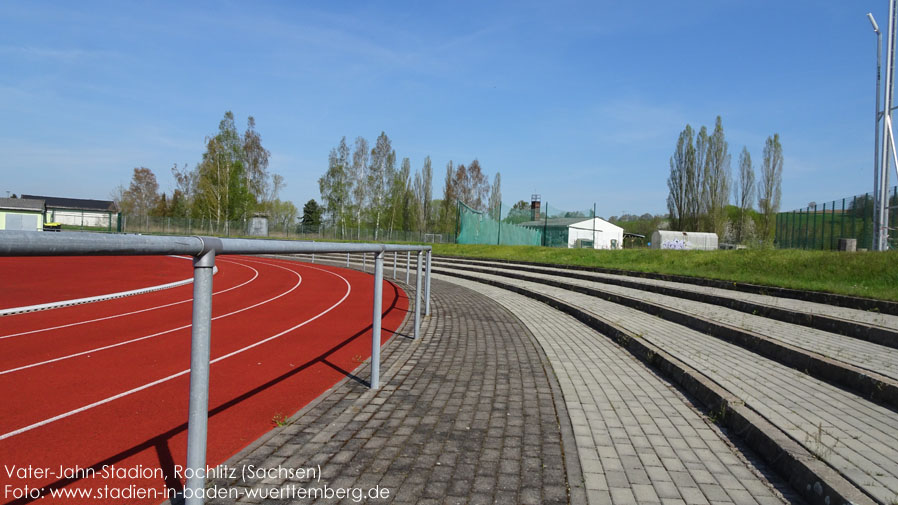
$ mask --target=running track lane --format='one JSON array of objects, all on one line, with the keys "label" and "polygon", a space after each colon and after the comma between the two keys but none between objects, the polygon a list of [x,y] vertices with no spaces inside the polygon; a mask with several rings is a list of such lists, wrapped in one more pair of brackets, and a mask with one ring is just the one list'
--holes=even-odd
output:
[{"label": "running track lane", "polygon": [[[191,277],[184,277],[185,265],[190,265],[190,259],[171,256],[131,256],[111,258],[105,257],[0,257],[0,275],[4,280],[4,288],[0,295],[0,309],[25,306],[100,295],[109,293],[109,287],[114,286],[112,292],[126,291],[169,283]],[[77,275],[77,282],[66,282],[73,274]]]},{"label": "running track lane", "polygon": [[[282,336],[218,362],[212,365],[211,383],[208,463],[215,466],[271,428],[274,416],[289,416],[321,393],[370,356],[370,324],[372,277],[355,271],[269,259],[227,257],[243,266],[219,262],[220,275],[249,266],[261,272],[256,282],[214,297],[213,318],[269,299],[295,286],[297,274],[303,278],[299,287],[277,299],[213,322],[213,360],[283,332]],[[130,484],[160,490],[165,486],[178,488],[183,480],[174,475],[174,465],[182,465],[185,458],[188,373],[138,392],[0,441],[3,464],[44,468],[103,468],[104,464],[127,469],[140,468],[165,476],[142,479],[82,479],[73,482],[57,478],[11,479],[3,468],[0,485],[21,489],[24,485],[92,489],[107,485],[121,489]],[[14,393],[14,405],[5,403],[0,411],[0,432],[6,433],[68,411],[62,405],[86,405],[145,383],[174,375],[188,368],[190,328],[165,335],[60,362],[0,375],[0,389]],[[142,324],[158,325],[160,320],[173,328],[181,325],[175,314],[159,309],[124,317],[131,331],[114,337],[122,341],[147,334]],[[400,290],[388,283],[384,286],[384,328],[397,328],[407,312],[408,300]],[[53,332],[71,333],[67,339],[81,342],[85,348],[93,344],[93,323]],[[163,501],[161,495],[156,499],[106,501],[110,503],[151,503]],[[84,319],[96,318],[91,309],[106,303],[81,306]],[[286,331],[331,307],[330,312],[293,330]],[[27,503],[27,499],[16,500],[5,496],[6,503]],[[42,501],[74,503],[49,497]],[[4,355],[5,341],[0,340],[0,356]],[[28,394],[18,395],[18,389],[28,389]],[[393,334],[387,330],[383,336],[384,341]]]}]

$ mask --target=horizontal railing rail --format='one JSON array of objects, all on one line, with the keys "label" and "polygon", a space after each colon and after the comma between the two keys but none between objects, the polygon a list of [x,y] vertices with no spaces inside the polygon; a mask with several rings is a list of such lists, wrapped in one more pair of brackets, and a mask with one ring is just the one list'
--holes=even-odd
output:
[{"label": "horizontal railing rail", "polygon": [[212,298],[212,277],[216,255],[266,254],[369,253],[374,256],[374,299],[372,313],[372,350],[370,380],[370,389],[379,388],[383,270],[384,254],[394,252],[394,279],[396,256],[399,252],[416,253],[417,257],[414,322],[414,339],[418,338],[423,279],[425,316],[430,314],[430,288],[431,246],[423,246],[365,243],[342,243],[252,239],[236,239],[195,236],[160,236],[67,232],[50,233],[0,230],[0,256],[113,256],[136,255],[185,255],[193,257],[194,273],[188,429],[187,468],[199,471],[190,472],[184,490],[185,504],[198,505],[203,503],[205,476],[206,463]]}]

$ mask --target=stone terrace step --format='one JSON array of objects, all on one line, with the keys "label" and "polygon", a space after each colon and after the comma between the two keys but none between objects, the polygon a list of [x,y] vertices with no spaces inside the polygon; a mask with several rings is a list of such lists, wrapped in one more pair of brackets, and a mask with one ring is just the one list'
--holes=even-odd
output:
[{"label": "stone terrace step", "polygon": [[[738,397],[748,406],[775,425],[881,503],[891,503],[898,495],[898,417],[895,412],[733,345],[644,313],[593,297],[550,286],[516,279],[512,282],[517,287],[557,298],[612,322],[666,351]],[[478,273],[475,278],[491,282],[509,283],[503,276]]]},{"label": "stone terrace step", "polygon": [[[571,317],[534,300],[494,287],[446,276],[435,276],[480,292],[499,302],[526,324],[543,347],[558,378],[571,419],[590,504],[619,503],[713,503],[766,504],[783,503],[784,497],[754,465],[769,473],[763,463],[754,458],[749,461],[731,445],[719,429],[691,404],[691,400],[612,341]],[[785,491],[790,501],[799,499],[789,490]],[[787,487],[784,482],[774,479],[781,490]]]}]

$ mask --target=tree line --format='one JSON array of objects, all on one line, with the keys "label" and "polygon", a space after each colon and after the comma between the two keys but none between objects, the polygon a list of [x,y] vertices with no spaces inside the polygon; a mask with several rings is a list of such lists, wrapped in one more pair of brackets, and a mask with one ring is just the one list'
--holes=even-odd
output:
[{"label": "tree line", "polygon": [[[780,207],[783,160],[782,148],[778,134],[768,137],[765,143],[760,171],[760,179],[756,181],[756,175],[748,149],[744,146],[739,156],[738,178],[734,181],[731,172],[731,157],[723,129],[721,117],[717,116],[713,132],[702,126],[696,134],[689,123],[679,135],[674,153],[670,159],[670,173],[667,183],[669,190],[667,202],[671,230],[712,232],[741,244],[753,238],[765,242],[772,240],[776,215]],[[759,206],[757,212],[752,208],[755,203]],[[735,202],[729,205],[731,193]]]},{"label": "tree line", "polygon": [[433,198],[433,168],[430,156],[425,157],[421,167],[412,174],[411,160],[406,156],[399,161],[390,139],[385,132],[381,132],[371,147],[367,139],[360,136],[356,138],[351,149],[344,136],[328,155],[328,168],[319,179],[323,223],[337,230],[336,235],[342,238],[360,237],[363,229],[373,231],[375,241],[385,233],[389,236],[395,231],[408,231],[424,233],[454,233],[457,199],[475,209],[496,215],[501,204],[501,175],[497,172],[491,185],[478,160],[474,160],[467,165],[447,162],[442,199]]},{"label": "tree line", "polygon": [[118,186],[112,196],[126,215],[201,219],[213,223],[216,229],[224,230],[230,221],[245,221],[257,213],[265,213],[275,224],[292,225],[296,220],[298,211],[292,202],[279,200],[279,193],[286,185],[285,177],[268,171],[270,153],[263,145],[253,117],[248,116],[246,129],[242,134],[238,132],[233,112],[227,111],[219,124],[217,133],[205,138],[205,151],[200,162],[193,167],[175,165],[170,169],[177,185],[169,197],[165,192],[160,193],[156,177],[151,169],[144,167],[134,168],[129,187]]}]

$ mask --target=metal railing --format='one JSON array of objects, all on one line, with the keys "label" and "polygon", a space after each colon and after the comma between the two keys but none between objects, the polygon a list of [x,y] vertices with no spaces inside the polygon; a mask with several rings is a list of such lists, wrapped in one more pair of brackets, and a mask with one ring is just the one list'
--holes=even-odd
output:
[{"label": "metal railing", "polygon": [[[426,269],[424,285],[425,315],[430,315],[430,282],[431,246],[312,242],[251,239],[228,239],[209,237],[153,236],[67,232],[53,233],[22,231],[0,231],[0,256],[110,256],[133,255],[188,255],[193,257],[194,274],[188,421],[187,469],[205,470],[208,414],[212,297],[212,277],[216,256],[243,254],[305,254],[326,253],[358,253],[374,255],[374,296],[372,320],[372,347],[370,389],[379,388],[382,302],[383,261],[385,252],[394,252],[394,279],[395,275],[395,254],[399,252],[417,252],[417,271],[414,320],[414,339],[419,337],[422,278],[422,267]],[[185,504],[190,505],[202,505],[206,471],[193,471],[187,480],[184,490]],[[426,254],[426,267],[421,259]]]}]

